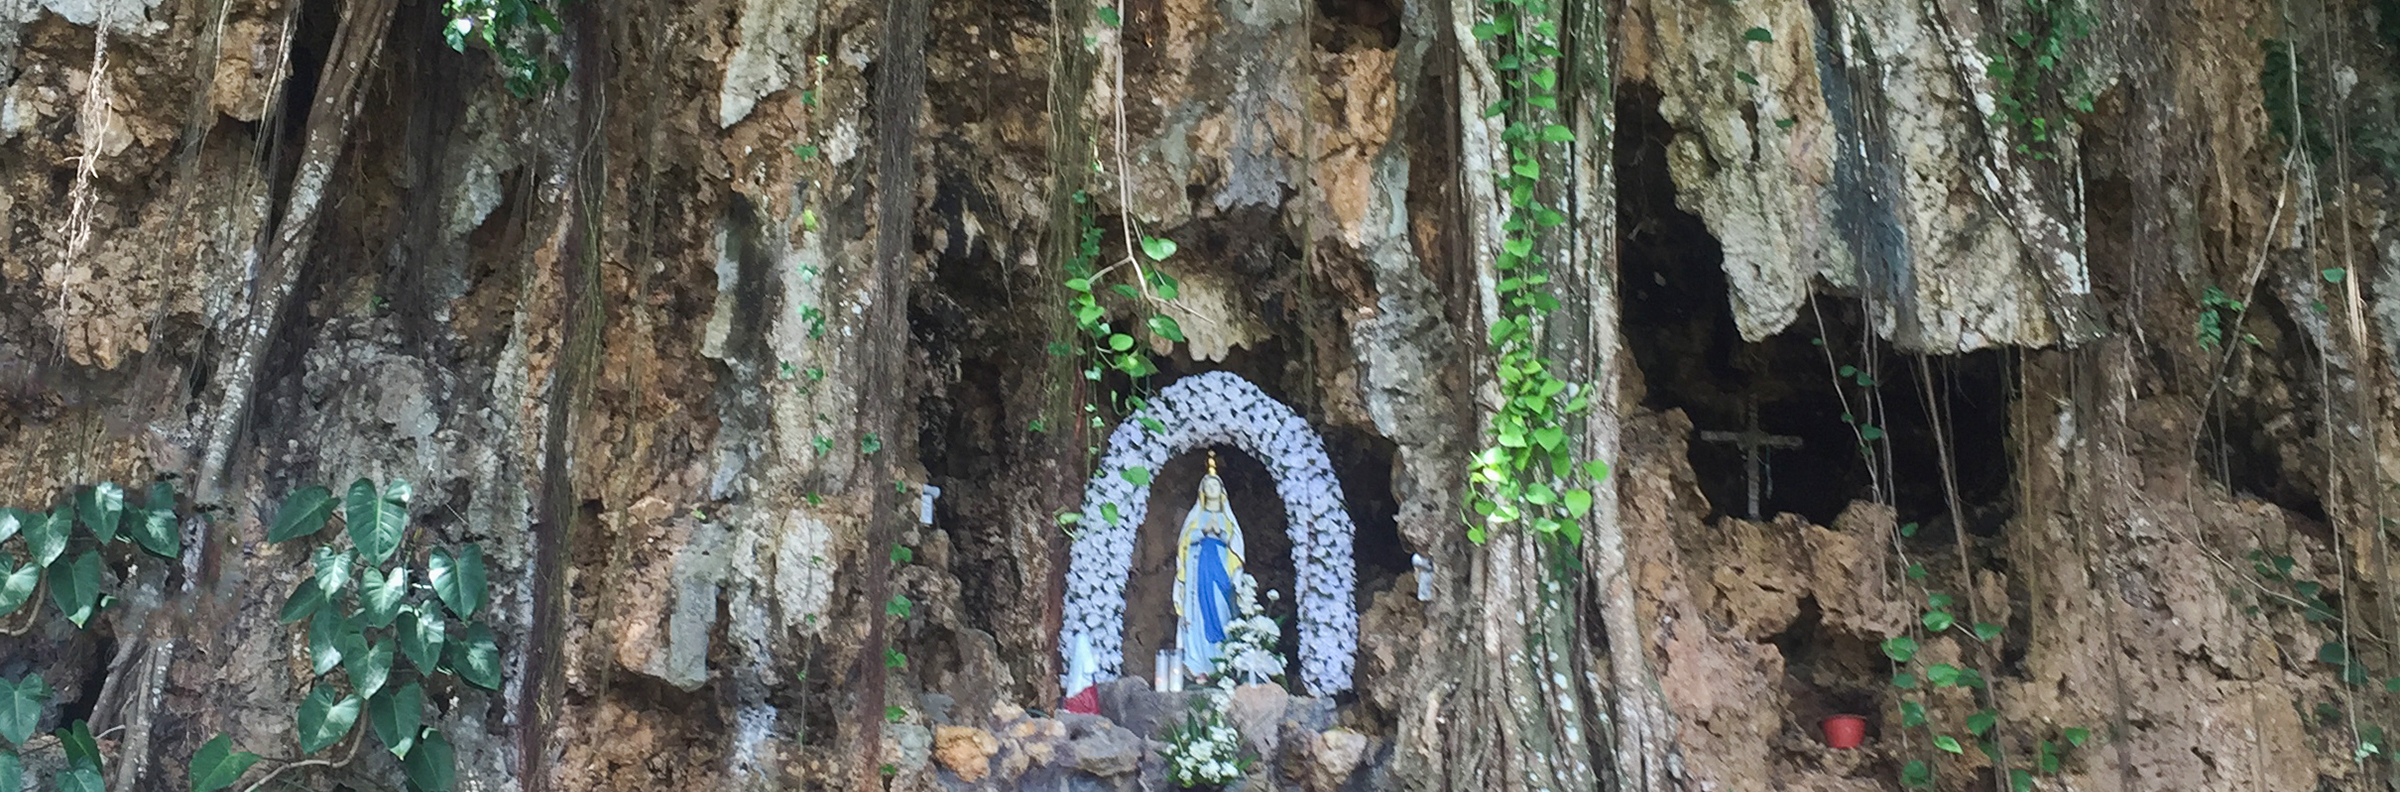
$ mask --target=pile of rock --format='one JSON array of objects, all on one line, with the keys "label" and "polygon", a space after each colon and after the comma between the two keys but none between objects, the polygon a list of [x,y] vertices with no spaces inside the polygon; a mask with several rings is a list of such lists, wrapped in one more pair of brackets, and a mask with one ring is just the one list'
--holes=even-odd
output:
[{"label": "pile of rock", "polygon": [[[930,753],[942,787],[953,791],[1054,790],[1061,792],[1118,792],[1170,790],[1159,755],[1160,739],[1180,721],[1194,692],[1156,692],[1140,679],[1120,679],[1100,686],[1100,714],[1039,717],[1009,706],[994,714],[989,728],[958,725],[935,726]],[[1290,695],[1275,686],[1255,685],[1234,690],[1226,714],[1257,759],[1248,777],[1229,786],[1228,790],[1315,792],[1342,792],[1382,788],[1390,741],[1334,726],[1338,715],[1332,700]]]}]

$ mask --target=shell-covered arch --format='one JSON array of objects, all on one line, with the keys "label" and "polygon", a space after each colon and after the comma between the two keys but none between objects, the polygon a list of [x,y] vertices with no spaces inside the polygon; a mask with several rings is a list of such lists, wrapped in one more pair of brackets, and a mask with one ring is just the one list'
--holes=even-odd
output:
[{"label": "shell-covered arch", "polygon": [[[1071,550],[1060,650],[1067,662],[1078,637],[1088,640],[1101,680],[1121,674],[1125,595],[1139,528],[1146,515],[1150,486],[1129,481],[1121,473],[1136,466],[1156,472],[1172,457],[1211,445],[1229,445],[1264,463],[1272,476],[1286,513],[1296,576],[1302,680],[1310,694],[1327,695],[1350,689],[1357,639],[1357,616],[1352,605],[1356,574],[1353,546],[1355,528],[1321,440],[1299,415],[1236,374],[1209,371],[1172,382],[1112,432],[1105,455],[1086,487],[1079,532]],[[1105,519],[1112,505],[1116,520]]]}]

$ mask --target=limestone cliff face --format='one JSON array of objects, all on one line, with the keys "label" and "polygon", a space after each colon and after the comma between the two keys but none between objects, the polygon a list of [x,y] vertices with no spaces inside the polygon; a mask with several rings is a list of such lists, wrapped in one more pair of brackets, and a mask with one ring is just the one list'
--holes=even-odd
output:
[{"label": "limestone cliff face", "polygon": [[[2393,213],[2400,8],[2375,0],[2292,9],[2255,0],[2098,4],[2037,97],[2062,126],[2039,150],[1996,114],[2012,94],[1990,54],[2048,18],[2004,3],[1665,0],[1569,6],[1598,20],[1577,230],[1598,250],[1562,289],[1594,321],[1583,377],[1619,384],[1588,432],[1620,471],[1599,510],[1624,546],[1591,545],[1572,583],[1580,687],[1602,701],[1540,750],[1479,734],[1459,715],[1512,608],[1477,598],[1518,560],[1464,539],[1457,501],[1487,373],[1474,116],[1459,100],[1480,79],[1453,6],[1371,0],[1135,0],[1109,25],[1087,3],[768,0],[575,4],[541,47],[569,76],[528,99],[509,95],[486,52],[450,52],[432,0],[0,0],[0,506],[46,507],[70,486],[168,475],[220,483],[182,564],[117,569],[121,604],[85,631],[45,626],[0,650],[0,671],[38,670],[64,691],[46,715],[123,727],[124,789],[182,789],[184,758],[216,732],[264,755],[292,754],[291,708],[309,688],[296,631],[275,619],[309,552],[264,542],[263,515],[301,485],[406,478],[424,541],[484,544],[509,684],[437,697],[465,789],[859,787],[1032,787],[1069,778],[1141,785],[1155,699],[1111,698],[1108,721],[1053,719],[1063,531],[1099,439],[1081,405],[1121,415],[1053,346],[1074,341],[1062,271],[1089,212],[1105,265],[1136,255],[1126,233],[1175,239],[1182,345],[1149,337],[1165,379],[1227,369],[1295,408],[1322,434],[1358,525],[1361,642],[1354,700],[1250,703],[1265,783],[1292,788],[1534,788],[1517,769],[1582,762],[1614,789],[1893,789],[1907,760],[1938,759],[1941,789],[1989,788],[1990,759],[1936,756],[1901,728],[1904,701],[1924,701],[1947,732],[1994,706],[2011,768],[2071,726],[2102,735],[2042,782],[2080,789],[2366,789],[2392,773],[2388,755],[2352,762],[2369,725],[2400,729],[2379,680],[2394,675],[2388,533],[2400,479],[2400,217]],[[1922,660],[1983,667],[1991,693],[1894,691],[1880,642],[1917,624],[1932,590],[2007,631],[1992,645],[1928,637]],[[1763,519],[1746,517],[1742,460],[1694,431],[1737,428],[1750,412],[1806,444],[1769,458]],[[1869,751],[1826,751],[1814,723],[1840,709],[1879,723]],[[308,783],[398,789],[391,758],[371,752]],[[2345,640],[2379,684],[2348,686],[2318,652]],[[2333,620],[2295,606],[2294,580],[2340,590]],[[1610,587],[1623,587],[1634,628],[1603,629]],[[1430,561],[1436,598],[1419,602],[1410,555]]]}]

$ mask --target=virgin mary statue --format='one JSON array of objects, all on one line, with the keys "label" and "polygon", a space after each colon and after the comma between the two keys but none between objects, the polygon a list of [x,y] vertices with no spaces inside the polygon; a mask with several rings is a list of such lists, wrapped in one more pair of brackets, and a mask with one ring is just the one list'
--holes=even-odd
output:
[{"label": "virgin mary statue", "polygon": [[1224,486],[1217,474],[1215,454],[1211,452],[1195,506],[1186,518],[1178,539],[1178,574],[1176,580],[1177,643],[1185,672],[1204,677],[1214,675],[1228,624],[1241,616],[1236,607],[1234,580],[1240,571],[1244,552],[1242,532],[1229,508]]}]

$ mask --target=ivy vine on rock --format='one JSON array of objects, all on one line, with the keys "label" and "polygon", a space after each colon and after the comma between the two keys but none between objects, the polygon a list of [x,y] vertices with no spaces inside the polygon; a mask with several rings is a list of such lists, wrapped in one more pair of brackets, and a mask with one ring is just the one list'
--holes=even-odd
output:
[{"label": "ivy vine on rock", "polygon": [[1487,331],[1502,399],[1492,420],[1493,443],[1471,460],[1468,531],[1471,540],[1482,543],[1492,527],[1515,523],[1541,537],[1571,545],[1581,542],[1581,520],[1593,505],[1592,487],[1607,476],[1608,464],[1598,460],[1577,460],[1569,436],[1571,418],[1589,409],[1589,394],[1558,376],[1559,365],[1545,354],[1539,337],[1546,316],[1559,307],[1540,243],[1542,233],[1567,223],[1567,214],[1543,202],[1543,162],[1550,147],[1574,142],[1574,132],[1559,122],[1558,67],[1562,56],[1556,23],[1548,20],[1549,0],[1499,0],[1490,7],[1490,16],[1472,26],[1472,36],[1492,49],[1494,67],[1506,74],[1502,98],[1483,111],[1486,117],[1502,117],[1507,122],[1501,137],[1509,166],[1496,185],[1508,208],[1497,260],[1499,315]]}]

